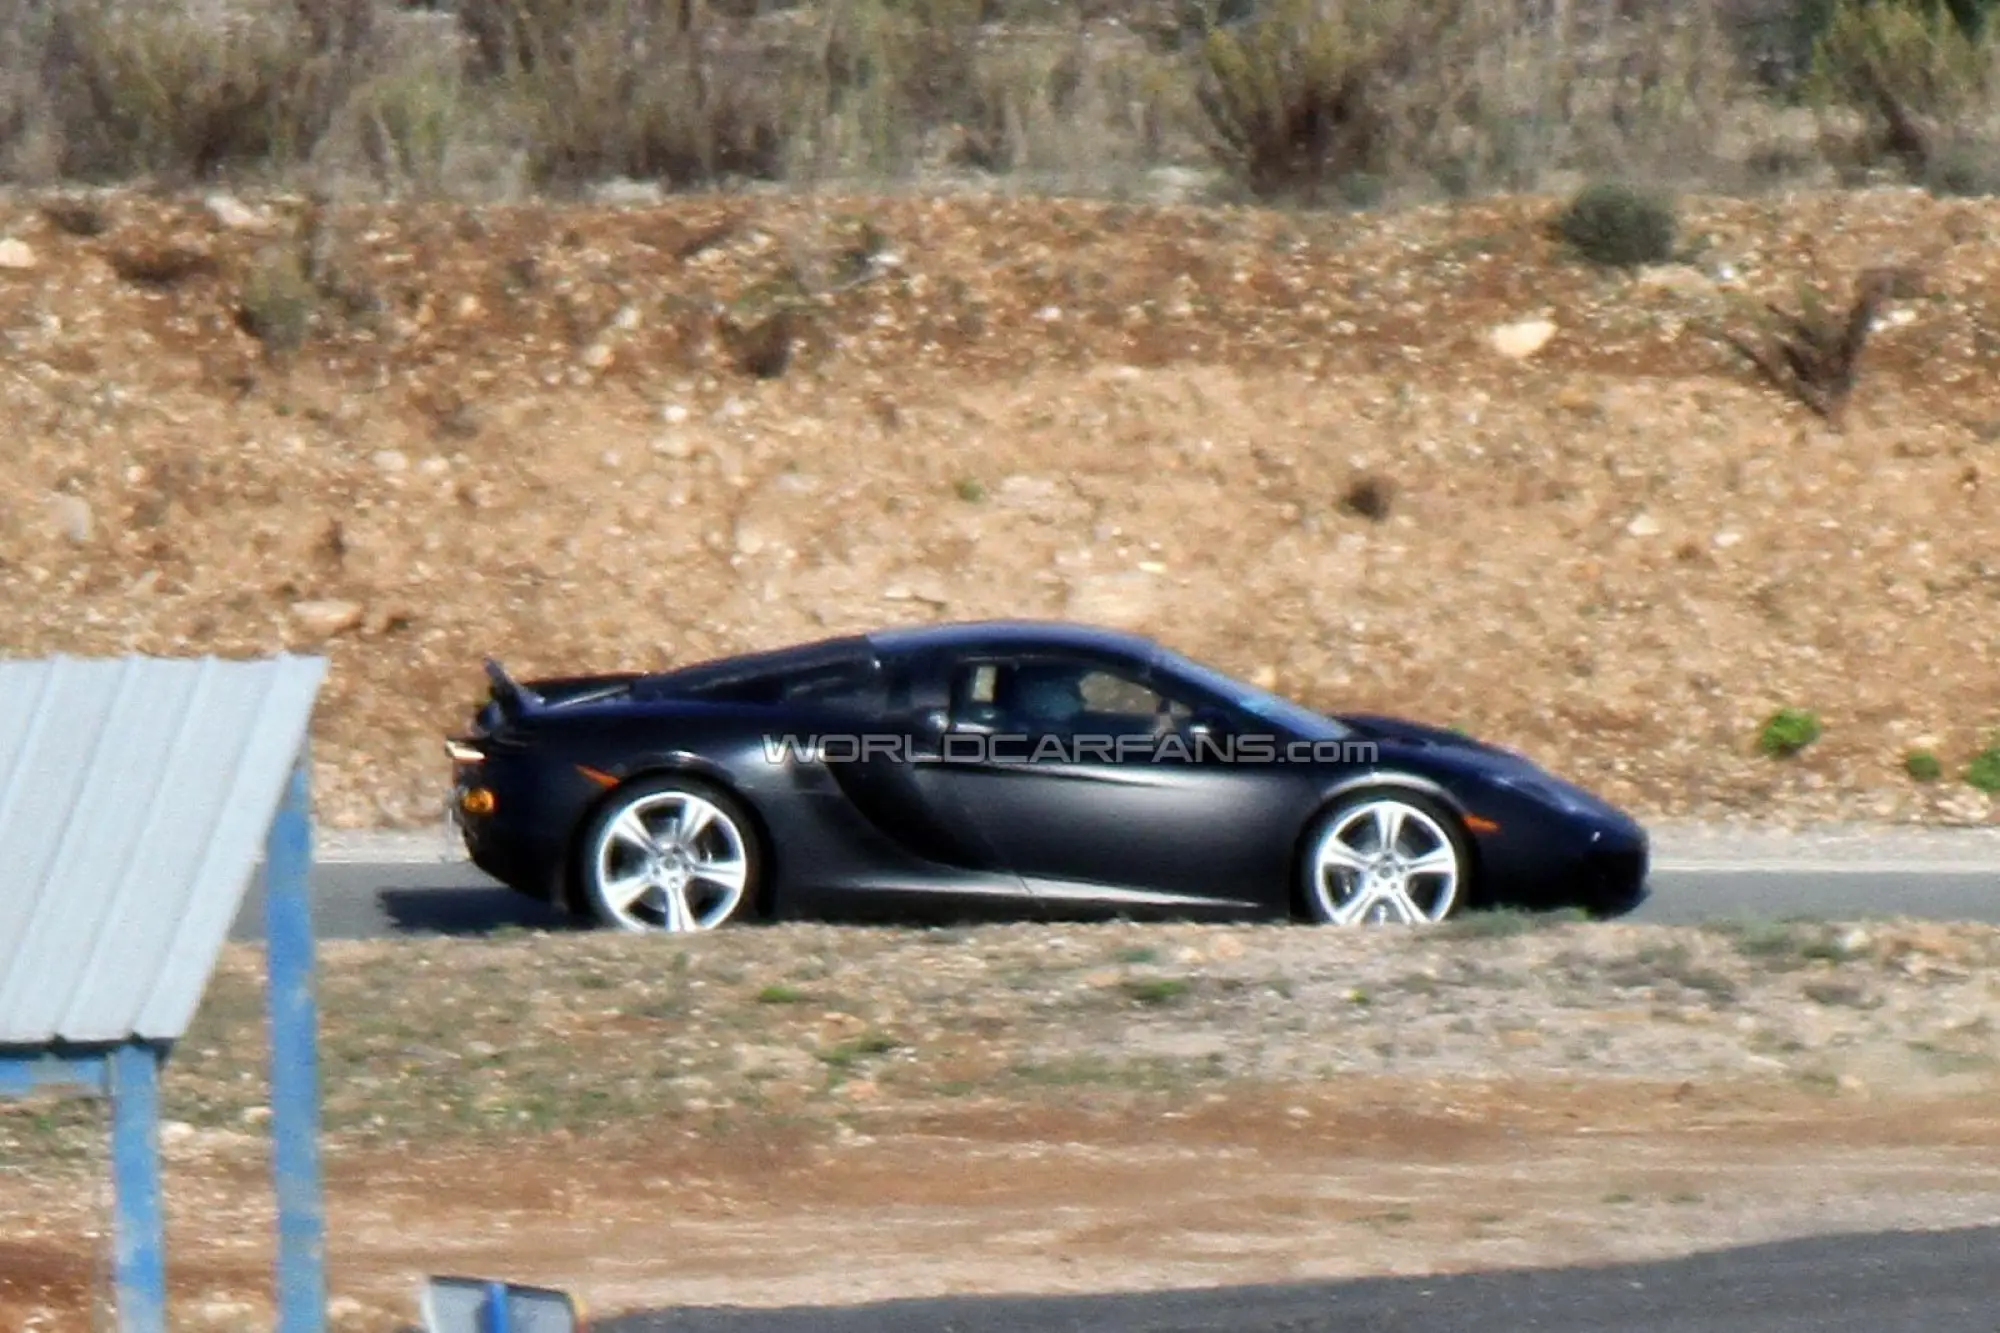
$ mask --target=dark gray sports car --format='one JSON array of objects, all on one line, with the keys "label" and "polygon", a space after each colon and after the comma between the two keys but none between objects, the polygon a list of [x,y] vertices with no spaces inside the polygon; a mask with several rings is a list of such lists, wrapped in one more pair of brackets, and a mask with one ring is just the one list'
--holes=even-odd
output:
[{"label": "dark gray sports car", "polygon": [[1073,624],[1007,621],[890,629],[653,672],[517,681],[489,660],[490,689],[469,732],[446,741],[455,777],[451,809],[475,864],[513,888],[622,930],[707,930],[739,919],[787,914],[1136,912],[1286,918],[1339,925],[1437,921],[1463,909],[1504,904],[1622,913],[1645,897],[1649,838],[1630,816],[1519,755],[1445,730],[1391,717],[1319,713],[1196,663],[1142,636]]}]

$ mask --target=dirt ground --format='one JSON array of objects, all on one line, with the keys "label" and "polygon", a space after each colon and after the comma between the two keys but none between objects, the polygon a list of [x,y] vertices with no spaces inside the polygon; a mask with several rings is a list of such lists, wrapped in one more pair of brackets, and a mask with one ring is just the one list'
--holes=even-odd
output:
[{"label": "dirt ground", "polygon": [[[315,732],[320,813],[341,828],[428,822],[443,793],[439,734],[465,720],[489,651],[523,674],[665,664],[873,625],[949,617],[1056,615],[1128,625],[1322,706],[1399,710],[1513,744],[1648,816],[1992,821],[1995,802],[1958,779],[2000,724],[1991,492],[2000,427],[2000,204],[1885,190],[1684,203],[1685,263],[1611,274],[1569,259],[1546,225],[1559,200],[1518,198],[1399,213],[1337,215],[978,198],[736,196],[635,207],[347,205],[130,194],[0,201],[0,401],[13,424],[0,491],[0,604],[12,653],[325,651],[333,664]],[[1842,305],[1865,267],[1912,269],[1873,335],[1843,431],[1759,382],[1717,335],[1750,330],[1764,299],[1797,309],[1806,283]],[[1818,712],[1826,737],[1790,763],[1756,753],[1758,725],[1787,705]],[[1935,749],[1945,780],[1920,784],[1902,766],[1908,748]]]},{"label": "dirt ground", "polygon": [[[425,1272],[498,1274],[572,1289],[598,1314],[665,1304],[837,1302],[961,1292],[1094,1291],[1632,1258],[1844,1229],[1937,1227],[2000,1220],[1999,929],[1908,923],[1677,928],[1495,920],[1451,928],[1332,935],[1307,929],[1119,925],[930,931],[784,927],[726,932],[690,945],[592,935],[329,945],[321,981],[332,1312],[341,1330],[392,1330],[414,1318],[414,1291]],[[234,945],[168,1075],[164,1130],[178,1327],[232,1330],[267,1326],[272,1225],[258,960]],[[0,1329],[68,1331],[105,1284],[108,1189],[94,1108],[63,1102],[0,1107]]]},{"label": "dirt ground", "polygon": [[[2000,1221],[2000,1120],[1990,1092],[1847,1102],[1769,1084],[1494,1084],[1372,1078],[1324,1088],[1218,1094],[1189,1108],[1142,1115],[1104,1108],[942,1111],[883,1119],[833,1144],[774,1131],[690,1140],[666,1127],[639,1126],[588,1147],[534,1137],[484,1152],[338,1154],[329,1166],[331,1311],[338,1330],[395,1330],[415,1321],[414,1291],[426,1271],[495,1274],[567,1288],[596,1315],[671,1304],[777,1305],[971,1293],[1088,1292],[1662,1257],[1724,1245],[1855,1229],[1918,1229]],[[176,1163],[169,1177],[176,1328],[241,1330],[268,1327],[271,1217],[261,1154],[248,1149]],[[47,1188],[9,1189],[44,1234],[0,1241],[0,1329],[77,1330],[105,1271],[77,1238],[104,1218]]]}]

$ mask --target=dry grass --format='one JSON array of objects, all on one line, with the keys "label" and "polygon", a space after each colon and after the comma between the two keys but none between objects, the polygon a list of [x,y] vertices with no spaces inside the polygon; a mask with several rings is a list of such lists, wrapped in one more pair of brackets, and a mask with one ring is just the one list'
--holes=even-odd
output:
[{"label": "dry grass", "polygon": [[[336,1151],[422,1150],[554,1133],[580,1138],[662,1119],[721,1131],[758,1123],[828,1133],[855,1113],[894,1116],[968,1105],[1017,1111],[1063,1103],[1185,1105],[1221,1088],[1299,1089],[1347,1078],[1710,1080],[1762,1063],[1769,1079],[1874,1079],[1907,1064],[1912,1049],[1949,1054],[1959,1072],[1988,1076],[2000,1063],[1994,1031],[1959,1020],[1984,1011],[1987,969],[2000,958],[2000,933],[1984,927],[1749,923],[1705,929],[1597,925],[1507,917],[1505,927],[1337,936],[1295,927],[1015,926],[938,930],[789,926],[735,930],[692,944],[591,934],[325,945],[320,989],[325,1126]],[[172,1066],[165,1114],[206,1134],[253,1131],[267,1113],[261,953],[232,945]],[[0,1147],[15,1165],[90,1161],[96,1115],[74,1102],[0,1107]]]},{"label": "dry grass", "polygon": [[[1992,141],[1992,48],[1881,5],[1839,12],[1819,44],[1790,33],[1786,84],[1767,89],[1755,77],[1762,29],[1735,0],[1684,6],[1562,6],[1554,24],[1532,0],[1470,5],[1460,0],[1275,0],[1257,7],[1120,1],[1073,8],[1023,0],[819,0],[764,15],[753,5],[622,0],[479,0],[449,15],[392,8],[381,0],[300,0],[274,6],[219,0],[197,10],[165,0],[5,0],[0,48],[0,166],[27,181],[281,179],[337,189],[481,197],[630,177],[684,190],[730,181],[812,183],[998,177],[1028,188],[1101,195],[1189,187],[1157,172],[1199,169],[1204,190],[1337,204],[1547,188],[1577,174],[1637,176],[1694,187],[1742,190],[1901,163],[1915,180],[1961,192],[1978,188],[1977,152]],[[1825,123],[1784,110],[1795,93],[1812,97]]]}]

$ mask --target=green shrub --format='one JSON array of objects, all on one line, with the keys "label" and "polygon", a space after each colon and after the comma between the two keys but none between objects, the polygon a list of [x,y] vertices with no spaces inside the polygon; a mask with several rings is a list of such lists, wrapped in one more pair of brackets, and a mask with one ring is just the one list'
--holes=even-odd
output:
[{"label": "green shrub", "polygon": [[268,353],[279,356],[299,350],[310,334],[319,295],[297,251],[289,247],[277,247],[265,254],[247,278],[239,300],[238,325],[263,343]]},{"label": "green shrub", "polygon": [[1994,39],[1972,6],[1950,7],[1935,0],[1838,0],[1814,46],[1811,70],[1804,86],[1810,99],[1821,105],[1859,110],[1866,117],[1869,132],[1853,146],[1862,166],[1890,158],[1902,160],[1920,182],[1946,192],[1976,193],[1977,169],[1961,159],[1956,137],[1967,122],[1990,112],[1994,85]]},{"label": "green shrub", "polygon": [[1822,726],[1816,715],[1809,711],[1795,708],[1785,708],[1779,710],[1768,719],[1761,730],[1759,740],[1760,749],[1768,755],[1780,758],[1794,756],[1821,738]]},{"label": "green shrub", "polygon": [[1907,774],[1916,781],[1926,783],[1935,782],[1942,776],[1943,770],[1941,762],[1933,752],[1919,749],[1911,751],[1905,756],[1904,767]]},{"label": "green shrub", "polygon": [[1663,195],[1620,183],[1598,182],[1585,187],[1575,195],[1556,220],[1556,232],[1572,249],[1593,263],[1609,267],[1630,267],[1667,261],[1673,257],[1679,222],[1674,204]]},{"label": "green shrub", "polygon": [[1988,794],[2000,793],[2000,740],[1996,740],[1972,759],[1964,775],[1965,782],[1976,789]]}]

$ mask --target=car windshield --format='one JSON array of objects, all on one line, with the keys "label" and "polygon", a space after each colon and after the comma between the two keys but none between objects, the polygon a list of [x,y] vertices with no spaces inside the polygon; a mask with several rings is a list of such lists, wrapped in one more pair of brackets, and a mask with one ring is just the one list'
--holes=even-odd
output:
[{"label": "car windshield", "polygon": [[1314,711],[1274,693],[1256,687],[1169,651],[1162,650],[1159,662],[1167,671],[1273,726],[1290,731],[1305,739],[1338,739],[1350,734],[1349,729],[1330,716]]}]

